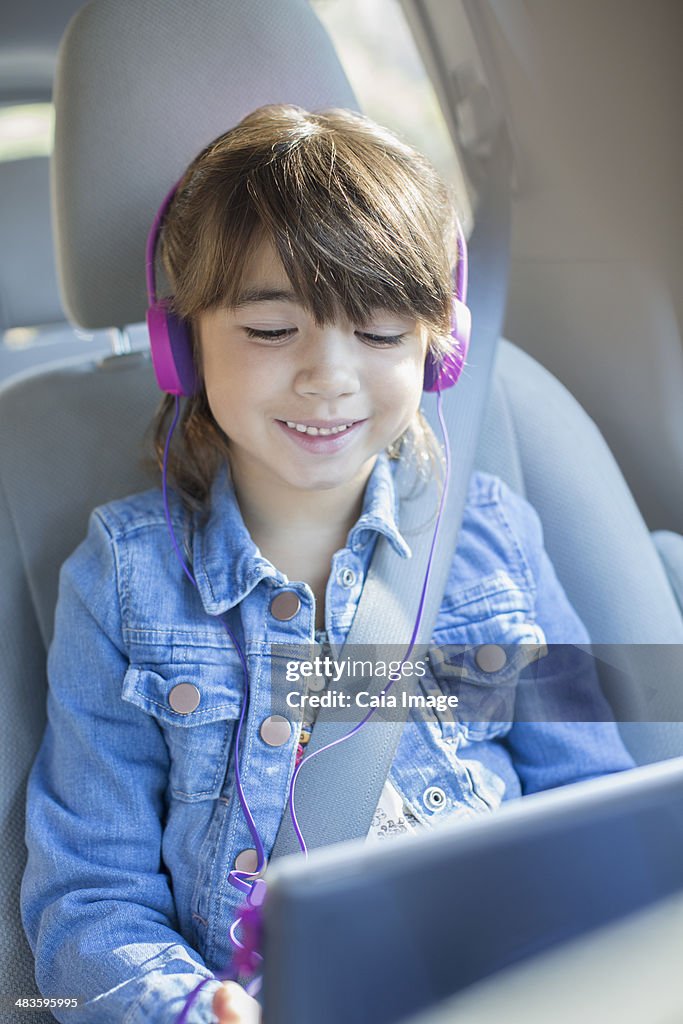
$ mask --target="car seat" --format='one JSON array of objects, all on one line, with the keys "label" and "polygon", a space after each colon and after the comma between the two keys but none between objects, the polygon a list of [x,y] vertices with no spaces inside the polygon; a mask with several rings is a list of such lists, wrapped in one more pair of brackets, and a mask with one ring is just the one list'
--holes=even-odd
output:
[{"label": "car seat", "polygon": [[147,334],[137,327],[123,334],[114,328],[91,332],[79,331],[66,322],[59,293],[54,256],[50,211],[49,159],[43,155],[0,162],[0,383],[37,366],[72,359],[76,361],[104,356],[112,351],[148,347]]},{"label": "car seat", "polygon": [[[266,102],[292,101],[313,109],[357,104],[327,36],[305,0],[234,2],[195,0],[190,18],[184,0],[93,0],[71,21],[62,45],[55,91],[56,133],[53,169],[59,275],[65,307],[73,320],[89,330],[140,321],[145,312],[144,247],[146,231],[158,203],[192,156],[207,142],[252,109]],[[0,931],[5,972],[2,995],[35,993],[32,959],[18,917],[18,891],[25,858],[23,838],[25,782],[45,724],[46,665],[60,564],[84,536],[90,509],[105,501],[151,485],[151,479],[140,466],[141,439],[160,398],[147,354],[134,353],[26,375],[0,389],[0,555],[3,567],[0,663],[4,715],[0,717],[0,819],[5,837],[0,864],[3,892]],[[507,341],[501,343],[477,461],[480,467],[497,473],[536,505],[561,580],[595,640],[616,644],[633,642],[675,648],[683,641],[683,619],[663,564],[615,462],[595,427],[566,390],[535,361]],[[626,740],[639,761],[657,760],[683,752],[683,729],[672,722],[625,728]],[[51,1015],[20,1012],[15,1022],[49,1021]],[[669,544],[678,559],[682,541],[674,535]]]}]

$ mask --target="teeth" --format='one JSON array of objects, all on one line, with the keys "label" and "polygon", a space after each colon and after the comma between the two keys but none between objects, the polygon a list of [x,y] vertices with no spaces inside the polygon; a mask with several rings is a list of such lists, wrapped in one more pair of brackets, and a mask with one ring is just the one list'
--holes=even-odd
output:
[{"label": "teeth", "polygon": [[330,428],[322,428],[310,427],[290,421],[286,421],[287,426],[302,433],[306,433],[312,436],[326,436],[343,432],[350,427],[352,423],[346,424],[338,427]]}]

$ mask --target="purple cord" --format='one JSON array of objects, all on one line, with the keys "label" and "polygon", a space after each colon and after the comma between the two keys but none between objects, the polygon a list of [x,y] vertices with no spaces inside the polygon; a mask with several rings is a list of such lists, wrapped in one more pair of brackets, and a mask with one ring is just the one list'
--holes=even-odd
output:
[{"label": "purple cord", "polygon": [[204,978],[192,991],[186,999],[182,1011],[176,1019],[175,1024],[186,1024],[187,1018],[189,1011],[196,1000],[202,987],[209,981],[214,980],[210,978]]}]

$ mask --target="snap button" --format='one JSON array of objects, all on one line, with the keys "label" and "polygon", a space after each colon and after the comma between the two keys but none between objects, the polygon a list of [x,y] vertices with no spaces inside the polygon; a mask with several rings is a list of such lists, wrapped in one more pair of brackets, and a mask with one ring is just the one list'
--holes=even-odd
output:
[{"label": "snap button", "polygon": [[323,674],[317,674],[310,677],[307,681],[307,686],[309,690],[316,692],[321,691],[325,688],[327,680]]},{"label": "snap button", "polygon": [[430,786],[425,791],[423,795],[423,801],[426,807],[432,811],[441,811],[446,805],[447,800],[445,792],[442,788],[435,786]]},{"label": "snap button", "polygon": [[349,588],[355,584],[357,577],[355,571],[347,567],[339,571],[338,579],[342,586]]},{"label": "snap button", "polygon": [[475,661],[478,666],[483,672],[490,673],[498,672],[505,666],[507,659],[506,652],[501,646],[493,644],[487,644],[479,647],[475,654]]},{"label": "snap button", "polygon": [[200,703],[201,695],[199,690],[195,685],[188,683],[181,683],[174,686],[169,693],[168,701],[172,709],[178,713],[184,715],[192,713]]},{"label": "snap button", "polygon": [[283,745],[288,741],[291,734],[291,724],[287,719],[279,715],[273,715],[263,720],[260,729],[260,734],[265,743],[271,746],[276,747]]},{"label": "snap button", "polygon": [[243,849],[236,857],[234,863],[234,869],[248,873],[255,873],[258,867],[258,854],[256,849]]},{"label": "snap button", "polygon": [[292,591],[284,591],[275,596],[271,602],[270,606],[270,610],[273,617],[281,621],[286,621],[291,619],[297,614],[300,609],[301,605],[300,599],[296,593]]}]

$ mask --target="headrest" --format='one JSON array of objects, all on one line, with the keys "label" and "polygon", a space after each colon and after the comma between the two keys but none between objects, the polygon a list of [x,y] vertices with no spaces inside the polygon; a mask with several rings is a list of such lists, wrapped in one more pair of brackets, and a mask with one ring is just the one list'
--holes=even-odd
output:
[{"label": "headrest", "polygon": [[0,162],[0,332],[14,327],[35,326],[58,323],[64,320],[57,283],[53,252],[49,196],[49,173],[47,157],[35,157],[7,162]]},{"label": "headrest", "polygon": [[74,321],[88,330],[143,321],[146,308],[144,253],[146,235],[158,205],[186,166],[202,148],[252,110],[266,103],[290,102],[316,111],[331,106],[359,108],[330,40],[306,0],[96,0],[82,8],[70,22],[60,48],[54,94],[56,110],[55,141],[52,167],[57,259],[63,303]]}]

